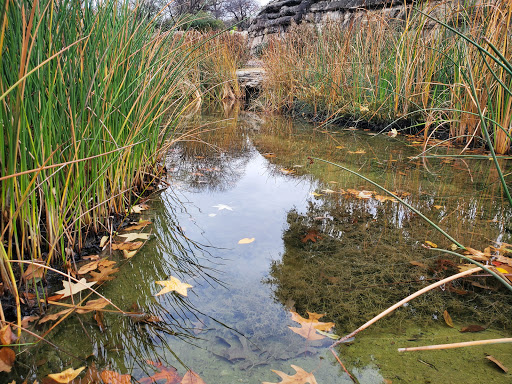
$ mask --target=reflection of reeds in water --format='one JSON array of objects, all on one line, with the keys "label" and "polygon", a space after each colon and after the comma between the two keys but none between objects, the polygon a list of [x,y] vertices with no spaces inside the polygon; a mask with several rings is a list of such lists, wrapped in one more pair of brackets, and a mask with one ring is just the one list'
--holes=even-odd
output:
[{"label": "reflection of reeds in water", "polygon": [[[426,123],[425,140],[430,132],[443,124],[449,124],[451,136],[459,141],[468,143],[481,136],[477,102],[484,111],[497,153],[506,153],[510,147],[512,73],[510,69],[511,56],[509,27],[512,10],[511,2],[500,2],[463,7],[457,2],[457,9],[431,5],[426,6],[423,13],[412,10],[399,20],[386,19],[377,11],[368,12],[366,16],[345,28],[330,24],[320,31],[304,25],[293,28],[284,39],[270,42],[264,54],[267,76],[263,97],[271,110],[294,110],[311,114],[319,114],[327,118],[342,116],[387,121],[402,117]],[[495,56],[502,55],[505,66],[501,66],[476,46],[469,43],[453,32],[428,18],[427,14],[439,17],[474,41],[479,43]],[[468,74],[471,69],[474,77],[473,86]],[[471,93],[471,86],[477,91],[475,97]],[[496,47],[497,53],[492,52],[491,45]]]}]

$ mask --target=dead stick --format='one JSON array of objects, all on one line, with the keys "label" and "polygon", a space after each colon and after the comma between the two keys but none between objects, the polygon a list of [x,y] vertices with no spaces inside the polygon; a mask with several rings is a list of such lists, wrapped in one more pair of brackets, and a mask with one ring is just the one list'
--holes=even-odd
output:
[{"label": "dead stick", "polygon": [[433,350],[448,349],[465,347],[469,346],[484,345],[491,344],[508,343],[512,343],[512,338],[502,338],[500,339],[492,339],[471,341],[465,342],[461,342],[449,344],[445,344],[426,346],[415,347],[405,348],[398,348],[398,352],[420,351],[427,350]]},{"label": "dead stick", "polygon": [[414,293],[395,304],[379,314],[357,329],[351,333],[343,337],[339,340],[334,343],[330,348],[333,348],[338,345],[344,342],[348,339],[354,336],[361,331],[367,328],[371,325],[411,300],[431,290],[446,283],[457,279],[474,273],[481,270],[481,268],[474,268],[469,270],[456,274],[432,284]]},{"label": "dead stick", "polygon": [[339,357],[336,352],[331,347],[330,350],[334,356],[345,372],[350,378],[353,382],[357,384],[358,382],[350,373],[344,365]]}]

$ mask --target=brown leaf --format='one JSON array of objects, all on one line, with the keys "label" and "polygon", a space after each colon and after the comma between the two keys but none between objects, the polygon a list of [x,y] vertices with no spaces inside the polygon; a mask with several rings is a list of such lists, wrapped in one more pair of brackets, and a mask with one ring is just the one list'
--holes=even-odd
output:
[{"label": "brown leaf", "polygon": [[327,323],[321,322],[317,320],[325,315],[307,312],[309,317],[308,319],[303,318],[297,313],[293,311],[289,311],[292,315],[292,320],[298,322],[302,326],[301,328],[293,327],[289,327],[292,331],[302,336],[308,340],[320,340],[326,337],[315,332],[318,330],[323,331],[328,331],[333,328],[335,324],[331,322]]},{"label": "brown leaf", "polygon": [[27,328],[29,325],[29,323],[39,319],[41,317],[37,316],[26,316],[22,318],[21,325],[23,328]]},{"label": "brown leaf", "polygon": [[101,260],[98,264],[98,266],[100,269],[108,267],[116,264],[116,262],[115,261],[109,260],[105,258],[106,259]]},{"label": "brown leaf", "polygon": [[479,325],[470,325],[465,327],[464,327],[459,331],[462,332],[479,332],[484,330],[487,329]]},{"label": "brown leaf", "polygon": [[82,278],[79,282],[75,283],[64,280],[62,282],[64,289],[55,293],[55,295],[62,294],[64,299],[64,297],[67,297],[73,295],[83,290],[87,289],[93,285],[98,281],[94,281],[87,283],[85,278]]},{"label": "brown leaf", "polygon": [[423,268],[428,269],[428,266],[426,264],[416,261],[412,260],[414,261],[409,261],[410,264],[416,266]]},{"label": "brown leaf", "polygon": [[7,347],[4,347],[0,349],[0,372],[10,372],[15,360],[15,353],[12,349]]},{"label": "brown leaf", "polygon": [[138,251],[136,250],[133,251],[123,250],[123,256],[125,259],[129,259],[133,257]]},{"label": "brown leaf", "polygon": [[188,371],[187,371],[183,378],[183,379],[180,384],[206,384],[200,377],[198,374],[191,370],[190,370]]},{"label": "brown leaf", "polygon": [[80,268],[77,272],[77,274],[82,275],[94,270],[97,269],[99,261],[94,261],[80,267]]},{"label": "brown leaf", "polygon": [[145,220],[143,221],[141,221],[134,225],[124,228],[124,231],[133,231],[141,229],[145,227],[150,224],[151,224],[151,221]]},{"label": "brown leaf", "polygon": [[84,308],[78,309],[76,311],[77,313],[82,314],[91,312],[94,310],[98,310],[103,308],[109,304],[107,300],[103,298],[98,298],[100,299],[92,300],[88,301],[85,305]]},{"label": "brown leaf", "polygon": [[0,344],[5,345],[10,345],[12,341],[16,340],[16,338],[12,332],[11,326],[8,324],[6,325],[0,329]]},{"label": "brown leaf", "polygon": [[41,266],[37,264],[30,264],[25,270],[25,271],[22,276],[22,279],[25,281],[35,279],[41,279],[43,276],[44,272],[44,268]]},{"label": "brown leaf", "polygon": [[179,384],[182,378],[178,375],[177,370],[173,367],[166,367],[160,362],[154,362],[147,359],[147,363],[152,365],[156,367],[160,372],[156,373],[152,376],[140,379],[139,384],[152,383],[162,380],[166,380],[166,384]]},{"label": "brown leaf", "polygon": [[72,311],[72,309],[66,309],[64,310],[59,312],[51,315],[44,316],[39,322],[39,324],[42,324],[48,321],[54,321],[58,319],[60,317]]},{"label": "brown leaf", "polygon": [[114,279],[114,276],[110,276],[120,270],[118,268],[114,268],[110,266],[100,270],[100,272],[92,272],[90,273],[91,279],[97,282],[109,281]]},{"label": "brown leaf", "polygon": [[307,243],[308,240],[314,242],[315,242],[318,240],[322,239],[322,237],[317,230],[311,229],[310,228],[307,233],[301,240],[302,243]]},{"label": "brown leaf", "polygon": [[443,315],[443,319],[444,317],[445,322],[448,326],[452,328],[454,327],[452,319],[447,310],[444,310]]},{"label": "brown leaf", "polygon": [[297,372],[292,377],[280,371],[272,370],[275,373],[283,380],[278,383],[263,382],[262,384],[307,384],[305,383],[314,384],[318,384],[313,374],[307,372],[301,368],[292,364],[291,367]]},{"label": "brown leaf", "polygon": [[85,365],[75,370],[72,368],[70,368],[66,370],[59,373],[54,374],[50,374],[47,376],[56,382],[62,384],[66,384],[68,383],[80,374],[81,371],[85,369]]},{"label": "brown leaf", "polygon": [[106,370],[102,372],[101,373],[101,378],[104,382],[106,384],[131,384],[131,376],[127,374],[122,374],[115,372]]},{"label": "brown leaf", "polygon": [[504,366],[501,362],[492,356],[490,355],[486,356],[487,359],[495,364],[505,373],[509,372],[508,371],[508,368]]},{"label": "brown leaf", "polygon": [[144,243],[139,241],[137,242],[132,242],[116,243],[112,244],[112,249],[115,250],[127,250],[129,251],[139,249]]},{"label": "brown leaf", "polygon": [[96,320],[98,326],[102,332],[106,329],[103,319],[103,313],[99,311],[96,311],[94,317],[93,315],[94,320]]}]

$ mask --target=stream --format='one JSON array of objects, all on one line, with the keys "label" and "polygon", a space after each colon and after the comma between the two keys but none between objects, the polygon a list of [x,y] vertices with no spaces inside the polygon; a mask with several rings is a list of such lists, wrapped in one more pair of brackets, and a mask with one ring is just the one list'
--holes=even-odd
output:
[{"label": "stream", "polygon": [[[359,172],[406,200],[463,244],[482,251],[500,242],[511,243],[512,210],[505,203],[492,161],[442,158],[416,158],[423,145],[401,133],[395,138],[340,126],[319,127],[283,117],[236,111],[208,113],[190,118],[189,125],[206,127],[195,139],[173,145],[165,160],[169,187],[153,195],[141,217],[152,221],[152,237],[134,257],[125,261],[116,251],[112,257],[120,269],[114,280],[103,283],[100,292],[126,311],[141,312],[148,316],[133,317],[105,312],[101,331],[92,313],[70,316],[46,337],[60,349],[41,343],[26,349],[11,378],[39,380],[48,373],[94,363],[98,370],[110,370],[130,375],[142,383],[160,370],[155,366],[175,367],[181,376],[190,368],[209,384],[281,382],[274,369],[293,376],[292,364],[314,374],[318,384],[353,383],[328,350],[334,339],[307,340],[288,327],[301,327],[292,319],[291,310],[307,318],[307,312],[325,314],[319,321],[336,323],[331,333],[344,336],[402,298],[433,282],[457,272],[457,258],[430,249],[434,246],[450,249],[451,243],[408,208],[388,199],[386,193],[334,165],[308,160],[308,156],[325,159]],[[511,344],[481,346],[450,350],[398,353],[397,348],[505,337],[510,337],[511,296],[490,278],[473,277],[438,288],[411,302],[358,335],[353,342],[338,349],[342,361],[360,383],[506,383],[512,378],[485,357],[490,354],[508,368],[512,366]],[[162,288],[154,282],[168,280],[171,275],[190,285],[187,297],[173,293],[155,296]],[[441,144],[428,154],[446,155],[457,151]],[[481,325],[485,330],[476,333],[459,331],[469,325]],[[448,327],[442,313],[450,314],[455,327]]]}]

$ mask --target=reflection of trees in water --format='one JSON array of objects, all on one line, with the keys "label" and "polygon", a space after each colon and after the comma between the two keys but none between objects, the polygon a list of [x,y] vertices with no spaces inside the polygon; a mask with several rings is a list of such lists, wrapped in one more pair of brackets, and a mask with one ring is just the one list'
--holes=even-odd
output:
[{"label": "reflection of trees in water", "polygon": [[231,119],[209,123],[202,120],[203,127],[200,132],[189,140],[178,142],[167,154],[167,167],[175,171],[172,176],[197,191],[205,191],[209,190],[224,191],[234,186],[243,175],[245,167],[253,153],[253,148],[244,131],[238,127],[238,120],[237,115]]},{"label": "reflection of trees in water", "polygon": [[[303,314],[307,311],[329,314],[327,319],[336,322],[339,333],[352,330],[399,300],[431,283],[455,272],[458,260],[435,253],[420,246],[422,241],[430,238],[432,231],[420,218],[414,215],[403,216],[401,220],[392,219],[398,215],[397,205],[392,203],[376,204],[366,201],[340,198],[310,204],[306,214],[290,211],[287,218],[289,226],[283,233],[285,250],[281,260],[275,261],[271,267],[269,283],[274,286],[275,297],[282,303],[293,299],[298,310]],[[489,325],[503,325],[509,323],[512,303],[508,295],[490,278],[473,278],[454,282],[442,290],[431,292],[415,300],[392,316],[389,321],[399,322],[406,319],[424,322],[436,318],[442,320],[442,313],[446,309],[460,320],[464,319]],[[315,241],[302,241],[307,234],[317,230],[321,237]],[[484,290],[472,285],[471,281],[489,285],[498,291]],[[412,265],[411,261],[419,262],[423,265]]]},{"label": "reflection of trees in water", "polygon": [[[147,217],[153,221],[151,228],[156,238],[151,240],[130,260],[118,260],[116,267],[120,267],[113,281],[108,281],[98,290],[125,311],[137,313],[131,316],[107,312],[102,313],[106,329],[102,333],[93,317],[94,313],[70,316],[50,334],[50,340],[62,349],[56,349],[43,343],[37,344],[20,356],[24,363],[22,371],[13,372],[13,378],[34,380],[37,373],[38,378],[53,372],[59,372],[66,368],[95,363],[99,371],[107,369],[142,377],[152,375],[155,369],[145,361],[161,362],[166,366],[179,366],[180,356],[173,356],[173,338],[178,338],[193,344],[196,336],[190,331],[194,326],[191,322],[206,317],[193,307],[187,298],[172,293],[154,298],[154,294],[158,289],[153,282],[167,279],[172,275],[195,286],[206,284],[223,285],[217,278],[215,267],[216,260],[209,254],[206,247],[191,241],[181,232],[173,209],[180,209],[180,204],[167,194],[162,194],[160,198],[152,203],[152,209],[161,213]],[[117,260],[115,254],[109,258]]]}]

